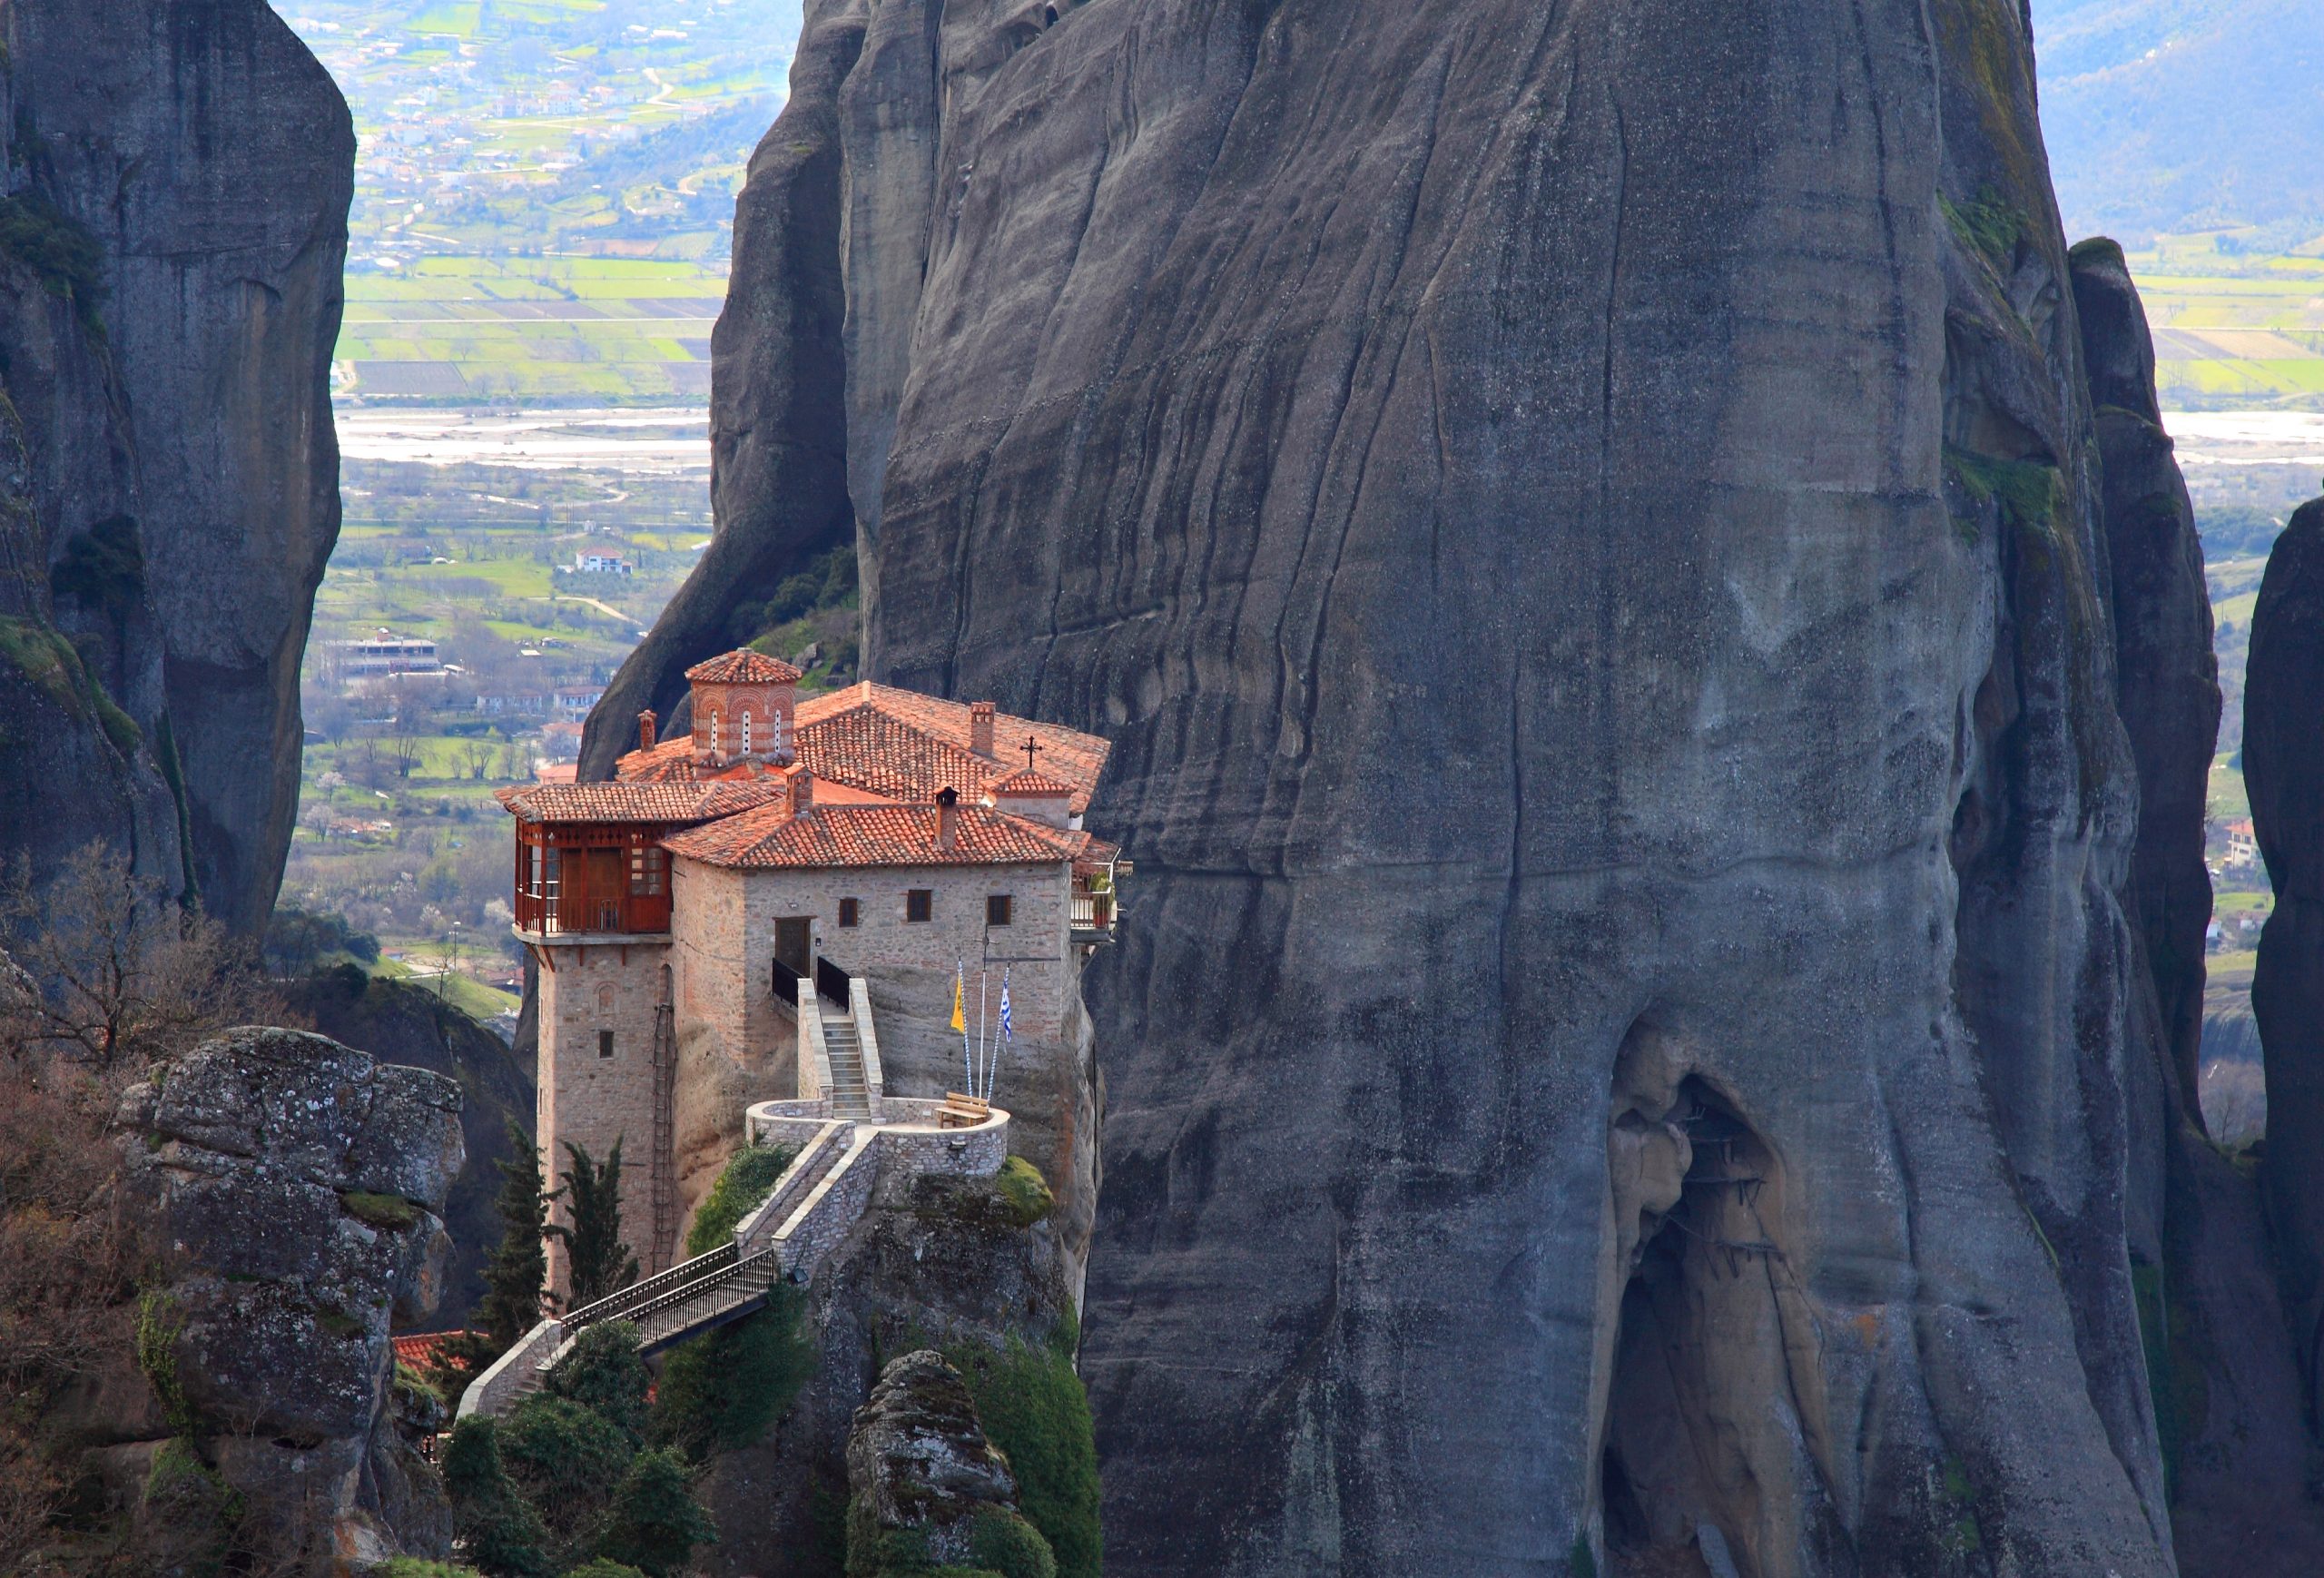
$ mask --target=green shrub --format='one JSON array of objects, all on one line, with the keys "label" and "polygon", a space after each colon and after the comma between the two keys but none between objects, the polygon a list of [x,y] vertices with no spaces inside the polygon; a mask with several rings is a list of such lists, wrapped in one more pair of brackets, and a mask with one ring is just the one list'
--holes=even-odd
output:
[{"label": "green shrub", "polygon": [[599,1544],[599,1554],[641,1570],[649,1578],[667,1578],[684,1568],[696,1547],[716,1542],[716,1529],[709,1515],[691,1494],[685,1465],[675,1451],[649,1448],[636,1455],[616,1490]]},{"label": "green shrub", "polygon": [[420,1218],[420,1208],[400,1196],[363,1191],[342,1191],[339,1197],[347,1214],[372,1227],[388,1230],[400,1230],[413,1226]]},{"label": "green shrub", "polygon": [[818,1356],[814,1345],[802,1329],[805,1301],[803,1291],[780,1282],[770,1290],[767,1307],[749,1317],[678,1345],[665,1359],[655,1397],[651,1435],[657,1443],[676,1446],[697,1464],[716,1452],[753,1445],[788,1408],[815,1370]]},{"label": "green shrub", "polygon": [[1000,1574],[1002,1578],[1057,1578],[1058,1564],[1048,1541],[1024,1518],[996,1506],[978,1513],[971,1524],[970,1553],[974,1562]]},{"label": "green shrub", "polygon": [[28,268],[50,292],[70,300],[84,328],[94,335],[103,332],[98,310],[104,295],[101,279],[102,248],[94,237],[41,192],[29,191],[16,196],[0,198],[0,256]]},{"label": "green shrub", "polygon": [[371,1570],[369,1578],[482,1578],[478,1570],[473,1567],[399,1555]]},{"label": "green shrub", "polygon": [[647,1578],[638,1568],[604,1558],[596,1558],[568,1570],[563,1578]]},{"label": "green shrub", "polygon": [[176,1300],[156,1289],[141,1294],[135,1333],[135,1354],[138,1366],[149,1383],[173,1433],[190,1435],[196,1421],[178,1369],[175,1345],[186,1324]]},{"label": "green shrub", "polygon": [[1054,1208],[1056,1198],[1038,1168],[1025,1159],[1012,1155],[1007,1158],[993,1182],[1009,1205],[1017,1227],[1029,1227],[1048,1217]]},{"label": "green shrub", "polygon": [[1044,1347],[1032,1349],[1013,1336],[1002,1353],[970,1344],[945,1350],[945,1356],[964,1377],[990,1439],[1006,1455],[1018,1479],[1025,1518],[1045,1537],[1053,1553],[1059,1578],[1098,1578],[1102,1563],[1099,1487],[1090,1410],[1071,1356],[1078,1329],[1068,1315]]},{"label": "green shrub", "polygon": [[445,1447],[440,1471],[454,1515],[454,1529],[475,1565],[490,1578],[552,1578],[554,1571],[546,1553],[547,1534],[538,1516],[510,1479],[501,1460],[495,1422],[487,1416],[476,1415],[458,1420]]},{"label": "green shrub", "polygon": [[547,1376],[546,1387],[551,1396],[570,1400],[594,1411],[628,1435],[633,1442],[642,1438],[647,1424],[647,1396],[652,1379],[639,1354],[636,1327],[628,1322],[610,1321],[585,1327],[576,1340],[573,1351]]},{"label": "green shrub", "polygon": [[696,1214],[686,1238],[685,1249],[689,1257],[707,1253],[729,1240],[739,1223],[767,1198],[797,1152],[793,1146],[744,1146],[734,1153]]},{"label": "green shrub", "polygon": [[566,1398],[537,1394],[524,1400],[497,1427],[500,1452],[509,1478],[541,1519],[552,1563],[560,1568],[590,1555],[600,1522],[638,1448],[636,1440],[597,1412]]}]

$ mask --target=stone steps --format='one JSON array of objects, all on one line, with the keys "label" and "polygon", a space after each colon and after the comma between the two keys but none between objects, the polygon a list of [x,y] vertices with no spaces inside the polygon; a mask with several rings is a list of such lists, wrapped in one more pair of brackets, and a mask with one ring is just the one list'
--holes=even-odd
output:
[{"label": "stone steps", "polygon": [[868,1119],[872,1117],[868,1082],[861,1042],[852,1019],[843,1014],[823,1013],[823,1039],[831,1067],[832,1115],[839,1118]]}]

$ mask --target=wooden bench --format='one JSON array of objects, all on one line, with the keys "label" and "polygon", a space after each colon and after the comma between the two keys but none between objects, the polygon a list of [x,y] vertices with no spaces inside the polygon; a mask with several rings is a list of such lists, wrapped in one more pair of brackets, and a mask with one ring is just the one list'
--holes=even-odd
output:
[{"label": "wooden bench", "polygon": [[978,1126],[990,1119],[990,1105],[987,1100],[949,1090],[943,1104],[937,1112],[939,1127],[942,1129],[960,1129]]}]

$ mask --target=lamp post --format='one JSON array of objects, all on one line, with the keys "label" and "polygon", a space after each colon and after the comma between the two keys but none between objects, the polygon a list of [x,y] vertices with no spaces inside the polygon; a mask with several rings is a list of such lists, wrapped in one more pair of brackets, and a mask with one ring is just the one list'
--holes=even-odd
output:
[{"label": "lamp post", "polygon": [[458,967],[461,922],[453,919],[449,923],[447,960],[442,972],[439,976],[439,999],[448,1001],[449,978]]}]

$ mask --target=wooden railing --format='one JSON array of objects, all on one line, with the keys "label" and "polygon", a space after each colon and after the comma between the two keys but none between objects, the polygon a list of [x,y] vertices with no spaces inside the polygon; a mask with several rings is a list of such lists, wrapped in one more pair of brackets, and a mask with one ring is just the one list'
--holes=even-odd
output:
[{"label": "wooden railing", "polygon": [[671,923],[671,903],[667,895],[635,895],[621,893],[565,894],[553,884],[541,895],[520,891],[514,896],[514,917],[517,930],[544,936],[576,933],[615,933],[646,934],[668,932]]}]

